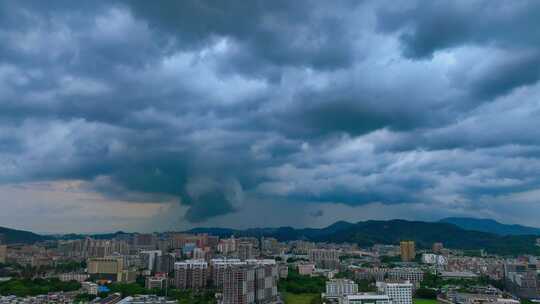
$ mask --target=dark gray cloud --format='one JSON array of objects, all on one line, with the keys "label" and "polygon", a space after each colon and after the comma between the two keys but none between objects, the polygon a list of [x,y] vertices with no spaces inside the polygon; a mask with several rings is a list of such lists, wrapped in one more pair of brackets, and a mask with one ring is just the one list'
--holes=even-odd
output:
[{"label": "dark gray cloud", "polygon": [[158,4],[138,1],[92,2],[74,5],[72,1],[8,1],[0,3],[0,130],[0,182],[4,184],[38,181],[83,180],[87,191],[96,191],[109,200],[132,202],[179,202],[186,221],[199,223],[259,209],[252,205],[279,202],[280,206],[309,206],[309,219],[326,217],[327,205],[355,206],[426,206],[440,210],[436,213],[475,210],[489,200],[496,202],[491,213],[503,210],[501,199],[520,203],[539,187],[540,149],[538,122],[540,118],[539,22],[536,17],[540,7],[535,1],[489,3],[482,1],[388,3],[377,1],[339,1],[335,2],[273,1],[229,2],[211,1],[165,1]]},{"label": "dark gray cloud", "polygon": [[310,213],[310,216],[315,217],[320,217],[324,216],[324,211],[319,209],[320,210],[316,210]]},{"label": "dark gray cloud", "polygon": [[[517,1],[511,5],[503,2],[494,3],[490,1],[479,0],[475,1],[432,2],[410,2],[395,6],[382,6],[377,12],[378,27],[381,31],[399,35],[403,56],[414,59],[433,58],[435,52],[461,48],[486,47],[484,60],[492,56],[492,53],[503,51],[498,58],[485,62],[481,62],[482,74],[469,85],[468,89],[474,97],[480,100],[488,100],[507,93],[518,87],[535,83],[540,79],[540,72],[536,67],[540,58],[537,47],[540,40],[540,31],[537,26],[540,12],[540,4],[533,1]],[[471,73],[470,67],[462,73]]]},{"label": "dark gray cloud", "polygon": [[540,4],[534,1],[516,1],[511,4],[500,2],[495,3],[485,0],[476,0],[472,1],[432,2],[413,1],[392,6],[384,4],[378,9],[377,16],[379,29],[383,31],[398,32],[399,38],[403,45],[404,54],[409,57],[416,58],[424,58],[433,56],[434,52],[448,49],[473,45],[489,45],[516,50],[523,48],[533,47],[538,44],[540,38],[537,26],[537,17],[540,12]]}]

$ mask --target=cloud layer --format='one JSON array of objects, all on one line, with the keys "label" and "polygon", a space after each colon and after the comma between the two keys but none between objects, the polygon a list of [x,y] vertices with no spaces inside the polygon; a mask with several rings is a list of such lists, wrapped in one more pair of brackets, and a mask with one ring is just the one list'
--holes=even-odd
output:
[{"label": "cloud layer", "polygon": [[[416,217],[430,219],[452,214],[489,216],[505,221],[535,222],[527,208],[539,208],[533,194],[540,190],[540,48],[540,5],[535,1],[492,2],[488,1],[425,2],[347,1],[322,2],[286,1],[217,2],[213,1],[167,1],[156,3],[133,1],[74,3],[70,1],[8,1],[0,4],[0,111],[0,183],[7,186],[75,181],[79,190],[100,195],[103,202],[126,202],[126,209],[135,204],[181,204],[174,208],[181,226],[208,223],[237,226],[259,224],[247,219],[272,205],[266,224],[325,224],[340,217],[350,218],[350,207],[357,218],[388,216],[415,218],[406,208],[421,210]],[[1,208],[11,208],[20,193],[5,190]],[[304,218],[300,223],[284,215],[288,210]],[[54,208],[54,202],[43,200],[43,208]]]}]

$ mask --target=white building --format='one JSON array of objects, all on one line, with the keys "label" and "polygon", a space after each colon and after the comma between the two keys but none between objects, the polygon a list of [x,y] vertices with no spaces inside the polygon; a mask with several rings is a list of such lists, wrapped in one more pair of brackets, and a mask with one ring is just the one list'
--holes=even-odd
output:
[{"label": "white building", "polygon": [[98,286],[96,283],[90,282],[82,282],[81,285],[83,292],[92,295],[97,295],[98,293]]},{"label": "white building", "polygon": [[347,279],[333,279],[326,282],[326,293],[323,293],[322,296],[324,298],[339,298],[345,295],[350,295],[358,293],[358,285],[351,280]]},{"label": "white building", "polygon": [[219,243],[217,248],[220,253],[224,254],[228,254],[236,251],[237,247],[237,240],[232,235],[230,239],[221,239]]},{"label": "white building", "polygon": [[377,282],[377,287],[380,292],[388,296],[392,302],[392,304],[412,304],[413,286],[410,282],[400,283],[393,283]]},{"label": "white building", "polygon": [[153,295],[141,295],[137,296],[129,296],[123,299],[119,302],[116,304],[176,304],[179,303],[175,300],[168,300],[164,297],[160,297]]},{"label": "white building", "polygon": [[164,276],[160,276],[158,277],[146,277],[145,284],[145,288],[150,289],[164,289],[168,287],[168,278]]},{"label": "white building", "polygon": [[387,295],[383,295],[368,293],[360,293],[362,294],[347,295],[342,297],[342,299],[341,303],[344,304],[392,304],[392,302],[388,296]]},{"label": "white building", "polygon": [[422,259],[422,263],[434,265],[446,265],[448,264],[448,260],[445,256],[428,253],[423,253],[422,256],[421,261]]},{"label": "white building", "polygon": [[206,253],[203,249],[199,248],[195,248],[192,252],[192,258],[198,260],[204,260],[206,257]]},{"label": "white building", "polygon": [[424,273],[421,269],[417,268],[393,268],[388,271],[387,275],[389,280],[394,282],[409,281],[414,285],[418,286],[423,279]]},{"label": "white building", "polygon": [[87,280],[90,276],[88,274],[82,273],[63,273],[58,276],[58,277],[60,281],[67,282],[72,281],[83,282]]}]

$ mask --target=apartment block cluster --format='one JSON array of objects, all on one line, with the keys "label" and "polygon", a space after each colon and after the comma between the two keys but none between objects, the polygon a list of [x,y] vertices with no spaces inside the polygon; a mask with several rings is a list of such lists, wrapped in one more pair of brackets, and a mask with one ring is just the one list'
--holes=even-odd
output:
[{"label": "apartment block cluster", "polygon": [[505,287],[512,292],[520,297],[531,299],[540,298],[540,285],[538,279],[538,259],[531,256],[523,256],[516,259],[508,259],[504,265]]},{"label": "apartment block cluster", "polygon": [[[281,301],[277,288],[278,279],[287,277],[291,266],[301,275],[326,277],[329,281],[324,296],[328,301],[345,303],[410,304],[410,297],[420,285],[428,272],[445,279],[475,280],[481,276],[487,276],[491,279],[504,281],[506,290],[517,297],[533,299],[539,297],[538,262],[534,257],[522,257],[511,259],[488,255],[468,256],[461,251],[445,248],[442,242],[433,243],[431,248],[418,248],[414,241],[404,240],[396,244],[377,244],[368,248],[361,248],[354,244],[342,244],[316,243],[303,240],[280,242],[276,238],[256,237],[233,237],[221,238],[207,234],[173,233],[149,234],[128,234],[118,233],[106,239],[87,237],[80,239],[51,241],[34,245],[14,244],[7,245],[0,235],[0,262],[15,263],[40,269],[37,276],[44,278],[56,277],[63,281],[78,281],[82,283],[81,292],[93,295],[99,294],[103,285],[117,282],[130,283],[143,276],[147,289],[177,289],[199,291],[211,289],[216,292],[216,300],[220,303],[277,303]],[[481,298],[496,295],[488,285],[485,290],[466,294],[455,289],[441,290],[439,294],[451,303],[464,298]],[[335,278],[336,274],[346,271],[350,275],[349,279],[364,280],[376,287],[376,292],[367,293],[359,292],[355,282]],[[87,264],[84,269],[60,272],[53,270],[56,265],[73,261]],[[136,297],[128,300],[134,303],[152,303],[158,299]],[[117,303],[122,298],[111,296],[109,300],[99,299],[105,303]],[[9,303],[29,300],[12,298]]]},{"label": "apartment block cluster", "polygon": [[[263,252],[279,252],[278,243],[275,239],[240,238],[233,237],[220,240],[216,237],[205,234],[196,235],[184,234],[172,234],[168,239],[160,240],[151,235],[139,235],[134,238],[133,245],[123,240],[119,241],[125,245],[119,245],[116,240],[94,242],[86,239],[84,243],[92,244],[75,248],[92,248],[91,252],[101,257],[88,257],[88,273],[93,281],[105,280],[113,282],[134,282],[137,273],[142,274],[146,277],[146,287],[150,289],[162,289],[170,287],[182,289],[200,290],[211,288],[218,291],[218,297],[222,303],[269,303],[277,300],[277,282],[279,278],[279,267],[274,259],[255,259]],[[115,252],[112,248],[122,248],[125,252]],[[88,249],[82,251],[82,256],[88,256]],[[94,249],[106,246],[109,249]]]},{"label": "apartment block cluster", "polygon": [[277,282],[279,278],[278,267],[275,260],[271,259],[247,259],[226,258],[222,259],[212,259],[208,262],[201,260],[188,260],[175,263],[175,276],[174,280],[176,288],[185,289],[194,289],[198,290],[211,287],[218,291],[221,296],[221,303],[268,303],[276,301],[278,296],[277,287]]},{"label": "apartment block cluster", "polygon": [[74,295],[73,293],[65,293],[59,292],[57,293],[50,293],[43,295],[32,296],[24,297],[18,297],[13,295],[9,296],[0,296],[0,304],[69,304],[73,303]]}]

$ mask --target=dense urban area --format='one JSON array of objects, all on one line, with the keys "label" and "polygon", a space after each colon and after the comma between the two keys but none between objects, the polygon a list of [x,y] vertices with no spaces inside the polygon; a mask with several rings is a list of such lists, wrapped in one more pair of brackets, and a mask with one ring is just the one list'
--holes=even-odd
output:
[{"label": "dense urban area", "polygon": [[447,248],[443,239],[421,248],[415,241],[403,239],[394,244],[375,244],[366,248],[350,243],[334,243],[300,240],[280,241],[276,238],[265,236],[219,236],[206,233],[183,233],[171,232],[149,234],[127,233],[93,236],[67,235],[30,244],[8,242],[0,235],[0,303],[122,303],[219,303],[228,304],[271,303],[413,304],[450,303],[471,304],[484,303],[513,304],[534,302],[539,296],[538,271],[539,262],[534,255],[495,255],[483,250],[468,250]]}]

